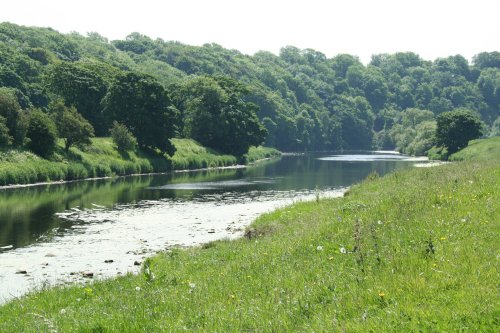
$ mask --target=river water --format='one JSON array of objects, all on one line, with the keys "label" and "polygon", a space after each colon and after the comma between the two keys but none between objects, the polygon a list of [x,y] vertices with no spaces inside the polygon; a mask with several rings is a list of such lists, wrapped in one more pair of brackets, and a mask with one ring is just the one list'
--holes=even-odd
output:
[{"label": "river water", "polygon": [[[382,175],[394,170],[413,166],[417,161],[401,155],[375,152],[363,154],[327,154],[287,155],[278,160],[264,162],[252,167],[143,176],[135,176],[16,188],[0,189],[0,303],[22,295],[30,290],[61,283],[84,283],[93,279],[117,276],[130,272],[135,273],[141,269],[139,265],[148,255],[177,246],[193,246],[219,239],[241,237],[245,227],[261,214],[301,200],[311,200],[317,197],[341,196],[347,187],[361,180],[374,171]],[[84,277],[92,272],[93,278]]]}]

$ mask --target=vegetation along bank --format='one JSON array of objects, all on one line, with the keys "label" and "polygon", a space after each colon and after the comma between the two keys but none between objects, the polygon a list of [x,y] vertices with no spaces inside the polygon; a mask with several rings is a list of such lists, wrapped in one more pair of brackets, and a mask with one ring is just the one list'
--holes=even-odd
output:
[{"label": "vegetation along bank", "polygon": [[[369,65],[362,64],[355,55],[340,54],[330,58],[312,49],[302,50],[292,46],[283,47],[277,55],[263,51],[250,56],[211,43],[198,47],[159,39],[155,40],[134,31],[126,39],[110,41],[94,32],[84,36],[75,33],[63,34],[49,28],[25,27],[5,22],[0,24],[0,150],[2,154],[0,165],[17,160],[34,167],[9,176],[0,176],[2,184],[64,178],[68,179],[134,172],[164,171],[175,151],[175,144],[171,139],[191,139],[214,151],[241,159],[251,146],[263,145],[285,151],[396,149],[409,155],[428,155],[442,159],[462,148],[472,139],[500,135],[500,53],[496,51],[478,53],[470,64],[461,54],[429,61],[412,52],[373,55]],[[122,157],[109,151],[104,137],[111,136]],[[229,163],[230,157],[221,157],[224,162],[205,161],[212,164]],[[181,163],[205,164],[199,159]],[[81,156],[90,158],[81,163],[77,162]]]},{"label": "vegetation along bank", "polygon": [[293,331],[403,332],[426,331],[452,332],[465,331],[498,332],[498,244],[500,205],[500,155],[486,155],[492,145],[497,150],[500,143],[495,138],[476,142],[462,152],[464,161],[428,168],[405,169],[381,178],[374,175],[350,189],[344,198],[319,200],[283,208],[261,217],[250,226],[245,237],[236,241],[217,241],[195,248],[173,250],[158,254],[144,263],[142,273],[84,285],[61,287],[35,292],[0,307],[0,331],[38,332],[43,331],[81,332],[88,331],[120,332],[127,331]]}]

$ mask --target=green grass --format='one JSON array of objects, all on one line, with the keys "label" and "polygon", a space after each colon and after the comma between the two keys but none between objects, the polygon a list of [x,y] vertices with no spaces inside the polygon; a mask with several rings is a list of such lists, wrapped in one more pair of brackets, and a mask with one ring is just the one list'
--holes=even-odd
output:
[{"label": "green grass", "polygon": [[172,168],[176,170],[197,169],[223,167],[237,164],[237,157],[230,155],[223,155],[211,149],[202,146],[194,140],[190,139],[170,139],[178,151],[171,157],[172,164]]},{"label": "green grass", "polygon": [[60,287],[29,295],[0,307],[0,332],[178,332],[182,331],[213,332],[494,332],[499,330],[500,302],[498,296],[498,245],[500,206],[500,161],[498,156],[488,160],[454,163],[432,168],[406,169],[381,178],[373,177],[352,188],[344,198],[297,204],[260,217],[247,231],[247,237],[236,241],[216,241],[197,248],[178,249],[159,254],[146,262],[142,274],[98,282],[85,286]]},{"label": "green grass", "polygon": [[486,139],[479,139],[470,141],[467,147],[460,151],[456,153],[451,155],[449,158],[450,161],[473,160],[484,159],[489,159],[495,156],[500,156],[500,137],[493,137]]},{"label": "green grass", "polygon": [[148,155],[142,152],[130,152],[126,154],[120,154],[115,148],[110,138],[93,138],[91,146],[84,150],[73,147],[67,153],[62,147],[62,140],[58,150],[50,160],[43,159],[27,151],[12,151],[0,152],[0,185],[21,184],[66,180],[72,180],[97,177],[106,177],[120,175],[166,171],[171,167],[168,160],[162,157]]},{"label": "green grass", "polygon": [[[72,180],[99,177],[106,177],[177,170],[224,167],[238,164],[238,160],[235,156],[220,154],[199,144],[195,141],[190,139],[171,139],[177,150],[174,156],[170,157],[148,154],[142,151],[123,153],[118,152],[110,138],[93,138],[92,145],[83,150],[73,147],[68,152],[64,151],[62,141],[60,142],[58,152],[49,160],[43,159],[30,152],[13,150],[0,152],[0,186],[15,184],[25,184],[65,180]],[[252,147],[244,162],[250,163],[259,159],[279,156],[279,152],[271,148],[257,147]]]},{"label": "green grass", "polygon": [[276,158],[281,156],[281,152],[274,148],[260,146],[258,147],[252,146],[251,148],[250,146],[248,153],[244,155],[244,160],[246,164],[250,164],[259,161],[267,159]]}]

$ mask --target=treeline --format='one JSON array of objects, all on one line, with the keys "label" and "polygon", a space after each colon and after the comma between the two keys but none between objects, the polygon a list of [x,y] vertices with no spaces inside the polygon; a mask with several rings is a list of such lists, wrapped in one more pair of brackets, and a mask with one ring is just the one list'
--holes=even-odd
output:
[{"label": "treeline", "polygon": [[[60,129],[62,114],[76,116],[89,135],[107,136],[114,123],[125,127],[141,147],[172,153],[169,137],[190,137],[209,147],[228,154],[242,155],[253,145],[264,143],[284,151],[393,148],[412,154],[425,154],[436,142],[436,117],[449,111],[466,113],[482,120],[482,134],[500,135],[500,52],[486,52],[476,55],[471,65],[460,54],[427,62],[412,52],[375,55],[366,67],[354,56],[343,54],[330,58],[317,51],[285,47],[278,56],[268,52],[259,52],[251,56],[213,44],[198,47],[152,39],[134,32],[124,40],[110,41],[94,32],[85,37],[75,33],[64,35],[51,29],[23,27],[4,22],[0,27],[0,116],[0,136],[4,133],[3,145],[26,145],[34,140],[25,134],[30,125],[30,114],[47,115]],[[2,98],[10,101],[18,116],[11,119],[2,109]],[[77,144],[86,140],[71,140]]]}]

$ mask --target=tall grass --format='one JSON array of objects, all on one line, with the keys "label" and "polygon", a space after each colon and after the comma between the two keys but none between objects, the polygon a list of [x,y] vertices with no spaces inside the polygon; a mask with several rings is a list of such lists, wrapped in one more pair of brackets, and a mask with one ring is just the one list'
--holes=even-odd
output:
[{"label": "tall grass", "polygon": [[[83,150],[74,147],[68,152],[64,151],[61,142],[57,153],[49,160],[43,159],[27,151],[12,151],[0,152],[0,186],[15,184],[20,184],[101,177],[119,176],[135,174],[158,172],[164,172],[175,170],[198,169],[224,167],[238,164],[238,160],[235,156],[220,154],[199,144],[195,141],[190,139],[171,139],[177,150],[172,157],[156,155],[142,151],[123,153],[117,151],[111,139],[107,138],[93,138],[92,145]],[[279,152],[270,148],[252,147],[243,162],[250,163],[260,159],[277,156]]]},{"label": "tall grass", "polygon": [[430,168],[403,170],[381,178],[373,177],[352,188],[344,198],[301,203],[262,216],[248,228],[245,238],[235,241],[216,241],[199,248],[175,249],[159,254],[151,259],[141,275],[124,277],[83,286],[60,287],[29,295],[0,307],[0,331],[127,332],[138,331],[161,332],[193,331],[198,332],[450,332],[496,332],[499,328],[498,270],[500,198],[500,156],[478,162],[461,162]]},{"label": "tall grass", "polygon": [[94,138],[89,148],[82,150],[72,147],[69,152],[64,151],[61,147],[51,160],[43,159],[29,152],[23,151],[9,151],[0,153],[0,185],[23,184],[52,181],[69,180],[120,175],[166,171],[170,169],[170,162],[165,157],[151,156],[141,152],[137,153],[131,152],[122,156],[113,146],[112,141],[108,138]]},{"label": "tall grass", "polygon": [[281,152],[274,148],[259,146],[260,147],[251,146],[249,149],[248,153],[244,155],[244,160],[246,164],[249,164],[254,163],[261,160],[280,157],[281,156]]},{"label": "tall grass", "polygon": [[196,169],[211,168],[231,166],[237,164],[237,160],[236,156],[220,154],[208,148],[202,146],[194,140],[190,139],[171,139],[177,150],[171,159],[173,170],[179,170]]}]

